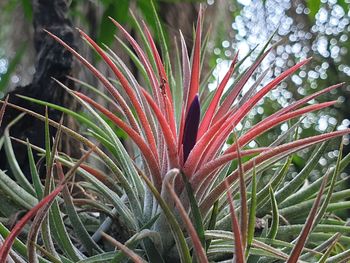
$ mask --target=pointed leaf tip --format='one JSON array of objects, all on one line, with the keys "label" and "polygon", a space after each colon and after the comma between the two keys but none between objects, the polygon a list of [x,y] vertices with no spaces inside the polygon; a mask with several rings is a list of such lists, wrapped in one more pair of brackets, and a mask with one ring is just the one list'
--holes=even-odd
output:
[{"label": "pointed leaf tip", "polygon": [[185,126],[184,130],[183,141],[184,163],[187,159],[196,142],[199,124],[200,116],[200,106],[198,94],[196,94],[189,108],[185,122]]}]

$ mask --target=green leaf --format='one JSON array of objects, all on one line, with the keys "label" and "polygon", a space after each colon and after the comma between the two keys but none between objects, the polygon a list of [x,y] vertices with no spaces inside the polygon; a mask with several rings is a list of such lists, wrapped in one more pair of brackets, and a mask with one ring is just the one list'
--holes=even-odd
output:
[{"label": "green leaf", "polygon": [[[155,57],[153,56],[151,47],[147,38],[145,34],[144,29],[139,23],[133,12],[131,12],[130,21],[133,26],[138,34],[140,35],[144,49],[144,50],[147,55],[148,59],[149,59],[152,66],[152,68],[156,73],[157,67]],[[157,31],[156,30],[155,24],[153,28],[152,26],[153,31]],[[139,1],[139,3],[141,2],[145,3],[150,1]],[[148,81],[149,81],[149,78],[148,77],[144,78]],[[142,65],[141,69],[141,71],[143,67]]]},{"label": "green leaf", "polygon": [[117,252],[113,252],[115,251],[111,252],[107,252],[103,253],[93,256],[87,258],[79,261],[76,263],[101,263],[110,262],[113,258]]},{"label": "green leaf", "polygon": [[319,263],[325,263],[326,261],[329,257],[332,251],[337,243],[340,236],[340,234],[337,234],[335,239],[333,241],[329,246],[326,251],[323,255],[318,262]]},{"label": "green leaf", "polygon": [[51,209],[49,213],[50,219],[50,224],[52,227],[54,237],[55,235],[55,240],[58,244],[60,247],[71,260],[76,261],[81,260],[82,256],[74,246],[71,240],[68,232],[64,224],[59,207],[57,200],[55,200],[52,205]]},{"label": "green leaf", "polygon": [[[220,202],[216,201],[213,206],[211,216],[209,222],[207,231],[208,230],[214,230],[215,228],[217,218],[219,211],[219,203]],[[210,238],[209,240],[206,241],[206,246],[207,252],[210,246],[211,242]]]},{"label": "green leaf", "polygon": [[[27,247],[25,244],[24,245],[20,239],[16,238],[14,241],[13,245],[13,249],[14,249],[21,255],[25,258],[27,258]],[[0,221],[0,235],[4,238],[6,238],[10,233],[10,232]],[[41,257],[39,257],[39,263],[50,263],[48,260],[44,259]]]},{"label": "green leaf", "polygon": [[252,186],[251,192],[250,207],[249,212],[248,227],[247,240],[246,257],[248,257],[251,246],[253,241],[255,228],[256,213],[257,197],[256,193],[257,191],[256,174],[255,167],[253,171],[252,179],[251,188]]},{"label": "green leaf", "polygon": [[[266,210],[265,206],[262,205],[267,203],[265,202],[268,202],[269,190],[270,186],[274,192],[278,187],[284,180],[290,167],[293,157],[294,156],[290,156],[285,162],[283,166],[278,172],[275,177],[271,179],[271,181],[270,185],[265,186],[257,195],[257,206],[264,210],[265,211]],[[259,214],[260,210],[258,212],[259,216],[263,214]]]},{"label": "green leaf", "polygon": [[316,18],[315,17],[321,6],[321,0],[308,0],[310,1],[306,1],[307,6],[309,9],[310,10],[309,15],[310,20],[314,22]]},{"label": "green leaf", "polygon": [[[157,32],[157,22],[155,17],[154,16],[153,9],[151,1],[137,1],[137,5],[138,9],[142,12],[144,18],[147,24],[151,29],[153,32]],[[152,3],[154,5],[156,10],[158,9],[158,5],[157,1]],[[159,36],[157,36],[157,41],[161,41]],[[134,22],[133,20],[133,24],[136,20],[133,18]]]},{"label": "green leaf", "polygon": [[103,44],[109,45],[111,44],[114,38],[114,33],[116,32],[116,28],[110,20],[109,17],[112,17],[121,23],[125,23],[127,21],[128,15],[129,4],[129,0],[121,0],[117,1],[107,1],[110,3],[106,3],[106,5],[104,11],[100,24],[99,33],[97,40],[99,44],[105,43]]},{"label": "green leaf", "polygon": [[276,236],[278,231],[279,222],[279,218],[278,205],[275,198],[273,190],[270,185],[269,190],[271,203],[272,211],[272,222],[269,233],[268,233],[267,237],[273,239],[275,239]]},{"label": "green leaf", "polygon": [[331,178],[331,182],[325,199],[317,215],[314,224],[313,228],[314,227],[319,223],[327,209],[328,206],[331,200],[331,199],[334,189],[340,169],[340,164],[342,157],[343,147],[343,143],[341,143],[339,151],[339,153],[336,164],[336,168],[334,170],[333,174]]},{"label": "green leaf", "polygon": [[6,193],[7,196],[11,198],[11,200],[20,205],[24,208],[29,210],[30,209],[37,204],[37,199],[30,194],[28,192],[18,185],[18,183],[13,180],[1,170],[0,171],[0,187],[4,193]]},{"label": "green leaf", "polygon": [[[52,149],[51,153],[51,146],[50,129],[48,111],[48,107],[45,107],[45,118],[44,122],[45,130],[45,153],[46,175],[45,180],[43,198],[49,195],[51,191],[51,187],[54,187],[52,169],[54,161],[54,158],[56,154],[58,143],[62,122],[58,125],[58,131]],[[45,217],[41,225],[41,229],[42,239],[46,249],[48,253],[54,256],[58,256],[52,237],[51,232],[49,217]]]},{"label": "green leaf", "polygon": [[20,186],[24,188],[29,194],[34,195],[35,195],[35,193],[34,189],[26,177],[23,173],[17,160],[13,149],[12,144],[10,137],[10,130],[11,126],[15,124],[19,119],[23,117],[23,114],[21,114],[11,122],[6,128],[4,132],[4,146],[8,163],[9,163],[11,170],[12,173],[19,185]]},{"label": "green leaf", "polygon": [[348,262],[348,261],[350,257],[350,249],[349,249],[345,251],[337,254],[338,255],[331,256],[333,257],[328,258],[326,262],[329,263],[330,263],[347,262]]},{"label": "green leaf", "polygon": [[41,183],[39,174],[37,170],[32,151],[29,142],[27,138],[27,151],[30,169],[32,181],[33,183],[37,198],[40,200],[43,198],[43,186]]},{"label": "green leaf", "polygon": [[198,236],[204,249],[206,249],[205,246],[206,246],[204,229],[203,224],[202,216],[201,215],[197,201],[196,201],[192,187],[186,176],[182,173],[181,174],[183,181],[184,179],[186,191],[190,202],[191,209],[193,220],[193,224],[196,230]]},{"label": "green leaf", "polygon": [[161,207],[169,225],[170,225],[175,237],[176,244],[178,248],[180,256],[182,262],[186,263],[188,262],[192,262],[188,246],[181,228],[178,223],[173,213],[167,204],[161,196],[150,180],[142,173],[140,173],[140,175],[144,180],[146,184],[150,190],[153,194],[155,198],[158,202],[160,207]]},{"label": "green leaf", "polygon": [[97,244],[93,241],[81,220],[77,213],[73,203],[72,198],[67,187],[63,191],[63,199],[64,197],[67,213],[72,224],[74,232],[78,235],[77,236],[86,249],[89,254],[96,254],[96,252],[101,253],[102,251]]},{"label": "green leaf", "polygon": [[343,9],[345,13],[348,13],[349,11],[349,2],[348,2],[345,0],[337,0],[337,2]]},{"label": "green leaf", "polygon": [[[161,48],[164,66],[165,68],[166,74],[169,78],[169,80],[171,75],[172,77],[171,68],[170,64],[171,65],[168,47],[168,43],[165,32],[159,18],[156,7],[156,4],[154,0],[150,0],[151,5],[152,17],[155,21],[158,35],[159,41]],[[144,1],[138,1],[141,2],[146,2]]]},{"label": "green leaf", "polygon": [[32,4],[30,0],[21,0],[22,4],[22,6],[24,13],[25,16],[28,21],[31,22],[33,17],[33,11]]},{"label": "green leaf", "polygon": [[[299,204],[311,196],[318,192],[320,186],[323,178],[319,178],[314,182],[304,189],[301,190],[294,193],[286,199],[286,200],[279,204],[280,208],[285,208],[294,204]],[[350,153],[349,153],[342,159],[340,163],[339,172],[341,172],[349,165],[350,161]]]},{"label": "green leaf", "polygon": [[308,161],[306,165],[298,175],[294,177],[292,181],[282,188],[276,193],[276,199],[278,203],[282,202],[284,200],[292,194],[294,193],[294,191],[300,187],[313,169],[317,165],[320,158],[324,153],[324,151],[325,151],[329,141],[325,141],[320,147],[316,147],[316,148],[312,156]]},{"label": "green leaf", "polygon": [[76,120],[85,125],[96,132],[101,136],[106,137],[108,137],[104,131],[97,125],[94,122],[94,120],[90,120],[89,118],[85,117],[83,113],[76,112],[74,111],[58,105],[33,98],[21,95],[16,95],[19,97],[28,101],[41,105],[54,109],[73,117]]}]

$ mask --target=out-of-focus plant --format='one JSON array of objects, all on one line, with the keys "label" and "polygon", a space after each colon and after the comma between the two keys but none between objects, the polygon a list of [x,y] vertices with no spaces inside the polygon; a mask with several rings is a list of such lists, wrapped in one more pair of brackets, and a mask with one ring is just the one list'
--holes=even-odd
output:
[{"label": "out-of-focus plant", "polygon": [[[1,222],[0,261],[39,262],[127,262],[129,257],[133,262],[226,262],[231,259],[237,262],[273,262],[277,260],[292,262],[315,260],[322,262],[346,262],[350,257],[349,237],[350,227],[334,215],[332,211],[349,208],[348,190],[338,189],[338,183],[345,179],[339,176],[350,160],[350,155],[343,158],[341,145],[337,164],[313,184],[304,184],[312,170],[316,169],[329,140],[350,133],[349,129],[298,139],[296,119],[308,113],[334,105],[335,101],[314,104],[314,99],[341,86],[337,84],[301,99],[277,111],[254,126],[237,133],[234,127],[244,122],[245,117],[264,96],[311,59],[306,59],[291,67],[264,86],[259,85],[268,72],[263,72],[245,94],[242,90],[271,49],[266,45],[251,66],[235,76],[233,85],[227,85],[233,74],[242,63],[236,53],[228,72],[212,93],[206,90],[206,79],[201,81],[202,55],[206,41],[202,44],[202,11],[199,13],[192,56],[188,56],[185,42],[180,33],[181,51],[175,50],[179,61],[171,63],[163,32],[153,7],[162,52],[160,56],[148,28],[131,16],[138,29],[143,47],[117,22],[111,19],[114,24],[124,35],[134,50],[130,50],[127,44],[121,45],[132,58],[144,78],[141,84],[113,51],[107,47],[103,49],[81,30],[80,34],[101,57],[115,74],[116,79],[108,79],[83,57],[57,37],[47,32],[64,46],[101,82],[108,92],[108,96],[98,91],[99,101],[62,85],[87,111],[82,114],[59,106],[27,97],[23,98],[72,116],[86,128],[86,137],[44,116],[4,101],[1,109],[2,115],[6,107],[12,107],[38,118],[46,123],[46,148],[42,149],[19,138],[11,138],[9,126],[0,142],[7,151],[16,182],[0,170],[0,188],[9,198],[0,203],[1,208],[14,204],[29,211],[10,232]],[[61,133],[66,133],[79,141],[89,149],[80,160],[73,160],[60,152],[58,147]],[[291,122],[290,128],[273,143],[264,147],[252,148],[247,144],[270,129],[285,122]],[[11,149],[11,139],[27,144],[32,171],[29,177],[22,174]],[[304,168],[296,175],[290,172],[292,154],[315,145],[314,152]],[[45,181],[42,186],[33,157],[33,150],[43,155],[46,165]],[[133,146],[126,149],[117,135],[116,127],[124,131]],[[108,173],[103,173],[86,162],[88,156],[109,169]],[[50,143],[49,125],[57,128],[55,139]],[[82,190],[80,195],[70,191],[71,184]],[[82,181],[70,180],[74,174],[80,174]],[[24,233],[25,239],[16,239],[20,231]],[[5,218],[9,216],[2,208],[1,213]],[[92,91],[97,90],[77,80]],[[24,228],[27,222],[31,228]]]}]

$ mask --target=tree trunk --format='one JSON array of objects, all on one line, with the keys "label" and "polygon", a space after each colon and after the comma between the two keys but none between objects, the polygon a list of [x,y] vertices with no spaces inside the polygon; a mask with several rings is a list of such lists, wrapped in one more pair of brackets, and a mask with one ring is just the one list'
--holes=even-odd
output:
[{"label": "tree trunk", "polygon": [[[34,46],[36,51],[35,66],[35,72],[32,82],[26,86],[18,87],[9,94],[9,102],[37,112],[41,114],[45,114],[45,108],[24,100],[15,95],[19,94],[61,105],[71,107],[69,102],[66,97],[66,93],[53,79],[53,77],[69,87],[73,86],[71,82],[67,77],[72,71],[73,60],[72,56],[68,51],[49,36],[43,29],[47,30],[58,36],[71,46],[74,46],[74,36],[70,21],[67,17],[68,11],[67,1],[63,0],[34,0],[33,6]],[[10,132],[11,136],[24,140],[28,139],[33,144],[43,148],[45,144],[44,127],[44,122],[30,116],[26,115],[11,127]],[[26,150],[25,146],[13,141],[13,147],[17,160],[26,176],[30,178],[30,172]],[[5,127],[21,113],[7,106],[0,130],[0,136],[4,133]],[[0,153],[0,169],[9,170],[7,158],[4,149]],[[57,111],[48,109],[49,117],[55,121],[59,121],[61,117],[61,113]],[[51,128],[51,137],[55,136],[55,130]],[[65,147],[64,151],[70,150]]]}]

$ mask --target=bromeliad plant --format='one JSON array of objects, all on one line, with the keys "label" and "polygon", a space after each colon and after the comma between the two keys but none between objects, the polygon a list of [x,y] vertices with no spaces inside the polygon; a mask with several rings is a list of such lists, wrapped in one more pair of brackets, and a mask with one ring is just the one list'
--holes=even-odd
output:
[{"label": "bromeliad plant", "polygon": [[[3,101],[2,112],[7,107],[14,107],[47,122],[47,146],[45,150],[26,142],[32,169],[32,184],[22,175],[11,150],[10,128],[6,131],[3,139],[13,165],[18,184],[1,171],[0,176],[0,188],[19,206],[30,210],[10,232],[0,223],[0,233],[5,239],[0,250],[0,263],[7,259],[19,262],[127,262],[129,257],[133,262],[225,262],[232,259],[236,262],[273,262],[277,260],[291,262],[315,260],[322,262],[346,262],[350,256],[349,238],[343,233],[350,233],[350,226],[329,212],[349,207],[349,202],[336,203],[347,198],[349,190],[337,189],[343,180],[338,176],[350,161],[349,155],[342,159],[341,148],[336,166],[319,179],[301,188],[324,153],[329,140],[349,133],[350,129],[331,132],[300,139],[297,138],[298,122],[272,144],[264,147],[248,148],[249,143],[272,128],[317,110],[332,106],[337,102],[314,103],[316,98],[341,86],[335,85],[294,102],[237,135],[235,129],[263,97],[311,59],[303,60],[260,88],[259,87],[268,71],[263,72],[245,94],[241,96],[243,89],[272,48],[264,47],[254,63],[240,74],[235,74],[235,83],[225,91],[229,81],[243,61],[239,62],[236,54],[227,73],[216,89],[209,93],[204,82],[200,82],[203,46],[201,41],[202,11],[198,17],[192,57],[188,56],[185,41],[181,34],[181,55],[178,54],[178,64],[171,65],[163,32],[156,18],[162,52],[161,56],[147,26],[132,18],[142,40],[143,48],[135,40],[117,21],[110,19],[123,34],[136,53],[118,38],[125,50],[133,60],[144,78],[142,83],[136,79],[118,56],[106,46],[104,50],[80,29],[80,34],[101,57],[115,75],[116,79],[109,79],[77,52],[53,34],[47,32],[77,58],[103,85],[108,92],[108,96],[85,83],[74,80],[99,96],[103,104],[79,91],[73,91],[62,85],[85,109],[86,113],[78,113],[59,106],[27,97],[23,98],[70,115],[86,127],[87,137],[34,112]],[[58,151],[58,141],[62,132],[76,139],[90,149],[79,161],[74,161]],[[323,142],[321,146],[316,148],[303,170],[291,179],[292,158],[294,153]],[[41,184],[34,161],[32,149],[45,156],[47,169],[45,185]],[[84,197],[75,197],[68,187],[75,172],[83,178],[75,183],[82,191]],[[33,217],[31,228],[26,231],[26,246],[16,237]],[[86,162],[87,156],[109,170],[103,173]],[[58,131],[51,148],[48,125],[56,127]],[[119,139],[120,130],[124,131],[124,138],[133,142],[133,146],[126,148]],[[65,175],[62,166],[68,166],[69,170]],[[91,141],[92,136],[100,146]],[[55,184],[55,174],[60,182]]]}]

